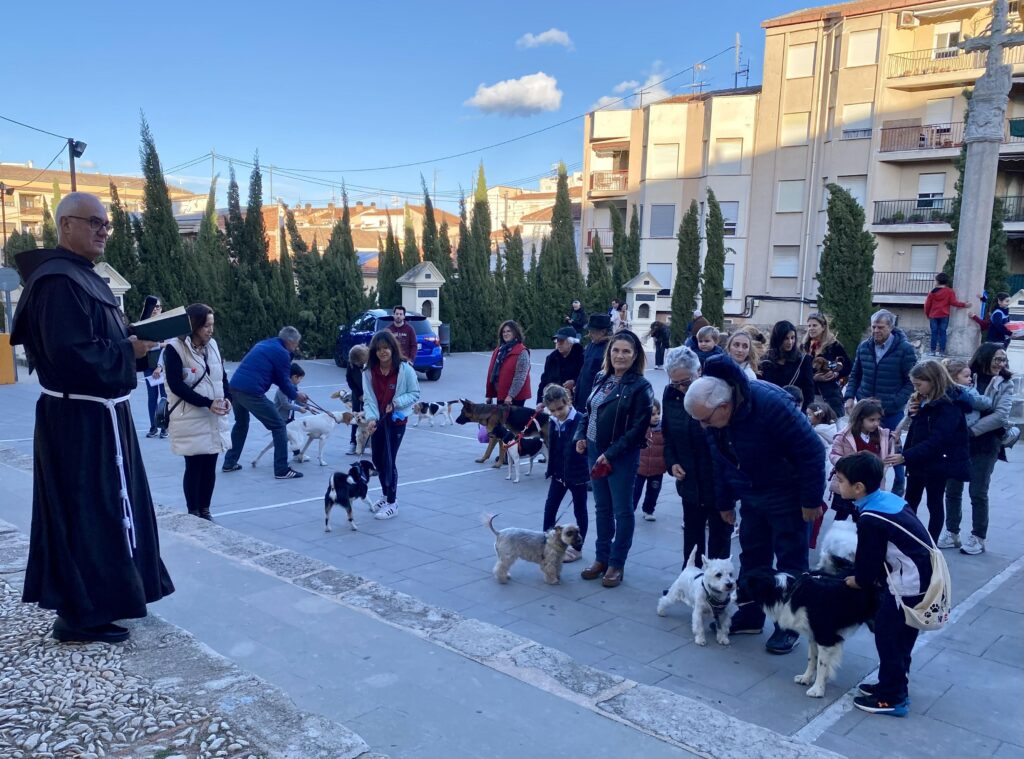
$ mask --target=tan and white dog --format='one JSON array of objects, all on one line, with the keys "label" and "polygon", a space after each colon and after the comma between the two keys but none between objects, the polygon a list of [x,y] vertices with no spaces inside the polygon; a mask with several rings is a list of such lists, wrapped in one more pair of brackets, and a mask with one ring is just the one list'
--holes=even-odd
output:
[{"label": "tan and white dog", "polygon": [[[326,411],[297,418],[286,426],[289,450],[293,452],[299,451],[294,456],[295,462],[306,462],[310,459],[304,454],[315,439],[318,443],[318,462],[320,466],[328,466],[323,456],[324,449],[327,439],[338,425],[346,425],[351,423],[355,416],[351,411]],[[271,441],[256,457],[250,464],[255,468],[262,456],[274,447]]]}]

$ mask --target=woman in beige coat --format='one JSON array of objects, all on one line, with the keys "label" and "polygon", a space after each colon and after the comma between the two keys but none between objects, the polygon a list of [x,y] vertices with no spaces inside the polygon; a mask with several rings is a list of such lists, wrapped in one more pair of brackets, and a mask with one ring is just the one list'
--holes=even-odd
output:
[{"label": "woman in beige coat", "polygon": [[193,330],[191,335],[178,337],[166,343],[164,358],[169,410],[169,429],[172,453],[186,457],[183,484],[186,505],[190,514],[212,521],[210,506],[215,483],[218,455],[230,448],[230,427],[226,418],[231,408],[226,371],[217,344],[213,338],[214,312],[208,305],[192,304],[186,308]]}]

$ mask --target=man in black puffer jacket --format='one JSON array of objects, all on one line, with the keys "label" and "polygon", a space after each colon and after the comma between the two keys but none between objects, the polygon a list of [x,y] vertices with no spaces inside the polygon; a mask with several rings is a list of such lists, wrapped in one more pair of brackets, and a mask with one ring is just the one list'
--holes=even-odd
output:
[{"label": "man in black puffer jacket", "polygon": [[[903,419],[905,407],[913,391],[909,373],[917,361],[916,351],[901,330],[895,328],[895,316],[887,310],[880,310],[871,316],[871,337],[863,341],[856,349],[853,366],[845,389],[846,409],[848,414],[855,402],[867,398],[876,398],[882,403],[884,414],[880,425],[885,429],[894,430]],[[894,467],[895,478],[892,493],[902,496],[905,490],[905,470],[903,466]]]},{"label": "man in black puffer jacket", "polygon": [[572,327],[562,327],[552,336],[555,343],[555,349],[550,352],[545,360],[544,369],[537,387],[537,400],[538,408],[542,408],[544,390],[550,384],[561,385],[571,392],[574,388],[583,364],[584,354],[583,348],[578,342],[575,331]]}]

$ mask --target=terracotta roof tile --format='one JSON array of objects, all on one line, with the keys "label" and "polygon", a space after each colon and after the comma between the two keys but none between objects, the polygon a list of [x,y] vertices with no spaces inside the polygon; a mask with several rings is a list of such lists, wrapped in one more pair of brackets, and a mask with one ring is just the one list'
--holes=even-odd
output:
[{"label": "terracotta roof tile", "polygon": [[[41,183],[50,186],[55,180],[62,185],[70,185],[70,172],[55,170],[43,170],[21,166],[0,165],[0,178],[10,185],[24,184],[28,182]],[[95,173],[76,171],[76,181],[81,191],[90,191],[86,188],[102,188],[105,193],[112,181],[119,190],[126,186],[134,190],[143,191],[145,183],[143,179],[138,177]],[[177,199],[196,196],[196,193],[168,184],[168,190],[171,197]]]},{"label": "terracotta roof tile", "polygon": [[828,16],[851,17],[936,4],[948,0],[854,0],[850,2],[833,4],[798,10],[763,21],[761,27],[770,28],[825,20]]}]

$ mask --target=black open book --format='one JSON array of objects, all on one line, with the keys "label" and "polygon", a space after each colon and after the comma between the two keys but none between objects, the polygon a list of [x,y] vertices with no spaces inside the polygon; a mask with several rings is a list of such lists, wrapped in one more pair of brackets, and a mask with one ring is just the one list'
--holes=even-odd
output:
[{"label": "black open book", "polygon": [[192,328],[190,320],[184,307],[180,307],[164,312],[158,316],[143,320],[130,325],[130,333],[142,340],[160,342],[180,336],[191,334]]}]

